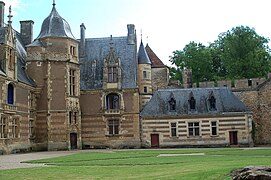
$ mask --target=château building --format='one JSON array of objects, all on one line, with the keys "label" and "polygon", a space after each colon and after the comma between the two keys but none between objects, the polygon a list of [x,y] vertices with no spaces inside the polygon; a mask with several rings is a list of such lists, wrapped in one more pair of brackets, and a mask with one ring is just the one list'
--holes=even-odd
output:
[{"label": "ch\u00e2teau building", "polygon": [[168,88],[169,78],[169,70],[147,44],[145,48],[142,41],[138,45],[135,27],[132,23],[127,25],[127,35],[121,37],[89,38],[85,37],[86,28],[84,24],[80,25],[81,33],[80,39],[75,38],[67,21],[60,16],[54,3],[50,14],[44,19],[39,35],[33,41],[33,21],[21,21],[20,33],[12,28],[12,17],[10,8],[8,24],[4,24],[4,2],[0,2],[0,68],[0,154],[21,152],[35,150],[62,150],[96,148],[131,148],[167,146],[179,146],[186,145],[205,146],[252,145],[251,132],[251,112],[227,89],[198,89],[174,90]]}]

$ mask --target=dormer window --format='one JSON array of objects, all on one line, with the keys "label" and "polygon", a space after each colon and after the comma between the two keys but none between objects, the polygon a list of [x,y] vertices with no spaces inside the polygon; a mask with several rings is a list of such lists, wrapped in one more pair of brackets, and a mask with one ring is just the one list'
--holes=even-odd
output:
[{"label": "dormer window", "polygon": [[190,110],[195,110],[196,108],[196,101],[193,96],[192,96],[189,101]]},{"label": "dormer window", "polygon": [[113,93],[108,95],[107,94],[106,101],[106,106],[107,110],[113,110],[111,109],[117,110],[115,109],[120,109],[120,100],[118,95]]},{"label": "dormer window", "polygon": [[214,96],[211,96],[209,99],[209,106],[210,104],[209,108],[211,112],[212,111],[216,110],[216,100]]},{"label": "dormer window", "polygon": [[176,111],[176,100],[173,98],[172,97],[168,103],[169,103],[169,110],[172,111]]},{"label": "dormer window", "polygon": [[117,83],[118,81],[118,76],[117,67],[115,66],[109,66],[108,69],[108,82],[111,83]]}]

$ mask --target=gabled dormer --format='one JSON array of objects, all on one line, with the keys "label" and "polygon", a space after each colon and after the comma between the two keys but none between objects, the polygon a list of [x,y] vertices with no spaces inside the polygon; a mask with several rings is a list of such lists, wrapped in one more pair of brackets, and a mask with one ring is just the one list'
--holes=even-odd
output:
[{"label": "gabled dormer", "polygon": [[110,49],[107,56],[106,56],[104,60],[103,79],[103,88],[106,89],[121,89],[121,69],[120,58],[116,56],[116,53],[114,49],[111,44],[111,46]]},{"label": "gabled dormer", "polygon": [[173,93],[171,93],[171,94],[168,101],[168,106],[169,112],[176,112],[176,100]]}]

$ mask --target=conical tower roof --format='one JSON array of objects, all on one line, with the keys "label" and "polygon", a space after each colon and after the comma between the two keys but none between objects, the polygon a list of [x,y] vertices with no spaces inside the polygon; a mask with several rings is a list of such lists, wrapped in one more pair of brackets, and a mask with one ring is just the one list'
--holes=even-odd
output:
[{"label": "conical tower roof", "polygon": [[75,38],[72,33],[69,25],[67,21],[60,16],[55,7],[55,3],[54,2],[52,10],[49,16],[43,21],[40,33],[38,37],[35,39],[40,39],[46,37],[63,37],[68,38],[75,39]]},{"label": "conical tower roof", "polygon": [[138,64],[151,64],[151,62],[144,47],[142,40],[141,41],[141,42],[138,53]]}]

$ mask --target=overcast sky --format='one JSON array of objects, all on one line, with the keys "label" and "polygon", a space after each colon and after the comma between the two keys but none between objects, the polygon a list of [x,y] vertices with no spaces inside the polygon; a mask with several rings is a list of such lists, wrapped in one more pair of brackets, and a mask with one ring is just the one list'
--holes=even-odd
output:
[{"label": "overcast sky", "polygon": [[[271,1],[269,0],[55,0],[57,10],[61,16],[69,22],[73,33],[76,38],[80,38],[80,24],[84,23],[86,27],[86,38],[96,37],[123,36],[127,35],[127,24],[135,24],[139,42],[142,31],[143,43],[149,45],[163,62],[170,66],[169,58],[174,50],[181,50],[191,41],[200,42],[206,45],[216,39],[220,33],[227,31],[234,27],[242,25],[254,28],[258,34],[268,38],[271,38]],[[43,21],[51,12],[53,0],[3,0],[6,4],[6,16],[8,12],[8,6],[12,3],[13,15],[13,27],[19,31],[20,29],[19,21],[26,20],[32,20],[35,22],[34,27],[34,39],[38,36]]]}]

